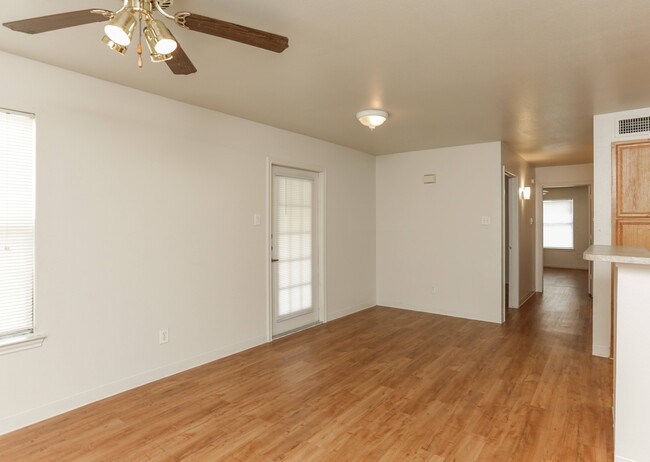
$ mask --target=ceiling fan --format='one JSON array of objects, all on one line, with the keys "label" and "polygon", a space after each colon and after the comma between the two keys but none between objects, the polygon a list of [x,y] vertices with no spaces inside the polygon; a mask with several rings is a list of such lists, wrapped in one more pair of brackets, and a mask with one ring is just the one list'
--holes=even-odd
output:
[{"label": "ceiling fan", "polygon": [[275,52],[280,53],[288,47],[288,38],[283,36],[220,20],[188,12],[179,12],[173,15],[165,11],[174,4],[174,0],[123,0],[123,7],[115,12],[104,9],[90,9],[57,14],[4,23],[9,29],[30,34],[34,34],[87,24],[91,23],[109,21],[104,29],[105,35],[101,40],[111,49],[121,54],[125,54],[137,31],[139,38],[137,49],[139,66],[142,67],[142,48],[141,43],[143,34],[150,52],[152,62],[165,61],[174,74],[185,75],[195,73],[197,70],[164,22],[154,17],[155,12],[174,22],[179,26],[190,30],[228,39]]}]

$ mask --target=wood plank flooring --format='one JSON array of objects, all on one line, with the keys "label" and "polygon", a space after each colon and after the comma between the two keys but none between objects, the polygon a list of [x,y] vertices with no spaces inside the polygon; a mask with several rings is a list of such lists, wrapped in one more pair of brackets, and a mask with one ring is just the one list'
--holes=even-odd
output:
[{"label": "wood plank flooring", "polygon": [[544,295],[537,294],[521,310],[510,310],[508,324],[500,325],[388,308],[376,307],[148,385],[0,437],[0,461],[303,461],[461,461],[613,461],[611,403],[612,369],[610,360],[591,356],[591,302],[578,280],[587,273],[548,270]]}]

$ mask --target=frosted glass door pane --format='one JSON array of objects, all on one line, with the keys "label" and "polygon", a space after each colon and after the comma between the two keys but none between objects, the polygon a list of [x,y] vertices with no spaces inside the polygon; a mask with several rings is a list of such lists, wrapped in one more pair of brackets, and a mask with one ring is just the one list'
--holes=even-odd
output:
[{"label": "frosted glass door pane", "polygon": [[276,245],[275,251],[278,261],[278,317],[286,316],[312,309],[313,305],[312,292],[312,224],[313,214],[312,197],[313,181],[308,179],[277,176],[276,181],[275,215]]}]

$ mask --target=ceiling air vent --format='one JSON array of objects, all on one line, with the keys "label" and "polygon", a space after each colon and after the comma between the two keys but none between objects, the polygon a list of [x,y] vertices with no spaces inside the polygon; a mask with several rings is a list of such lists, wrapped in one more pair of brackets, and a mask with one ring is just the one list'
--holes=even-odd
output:
[{"label": "ceiling air vent", "polygon": [[618,134],[622,135],[645,132],[650,132],[650,116],[643,117],[639,117],[627,119],[622,119],[618,121]]}]

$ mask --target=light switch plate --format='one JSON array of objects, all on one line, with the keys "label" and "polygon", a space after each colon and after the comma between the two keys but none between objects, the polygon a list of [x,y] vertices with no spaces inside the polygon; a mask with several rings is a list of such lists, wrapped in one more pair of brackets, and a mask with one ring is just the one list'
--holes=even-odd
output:
[{"label": "light switch plate", "polygon": [[491,217],[489,216],[482,216],[481,219],[481,225],[490,225],[491,223]]}]

